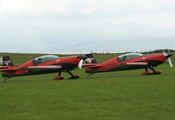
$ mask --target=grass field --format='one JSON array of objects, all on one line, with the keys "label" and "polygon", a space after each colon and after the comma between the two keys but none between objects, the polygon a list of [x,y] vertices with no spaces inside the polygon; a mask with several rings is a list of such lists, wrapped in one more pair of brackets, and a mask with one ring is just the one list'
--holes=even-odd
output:
[{"label": "grass field", "polygon": [[[162,71],[161,75],[145,76],[139,76],[145,70],[139,70],[127,71],[104,73],[95,74],[89,77],[87,77],[83,70],[76,70],[72,72],[75,74],[79,74],[81,75],[80,79],[76,80],[69,80],[55,81],[51,80],[58,74],[57,73],[51,74],[30,76],[20,77],[15,77],[4,82],[0,82],[0,119],[3,120],[48,120],[52,120],[56,119],[63,120],[90,120],[104,120],[108,119],[115,120],[174,120],[175,118],[175,68],[169,68],[168,63],[164,63],[156,68],[156,70],[160,70]],[[11,57],[15,65],[17,65],[39,55],[28,54],[26,55],[20,54],[11,54]],[[115,54],[105,55],[101,55],[95,54],[95,56],[99,62],[101,62],[106,59],[116,56]],[[70,76],[66,73],[62,74],[67,78]],[[3,79],[1,76],[0,80],[3,81]],[[174,56],[172,58],[174,61]],[[14,59],[19,58],[16,60]]]}]

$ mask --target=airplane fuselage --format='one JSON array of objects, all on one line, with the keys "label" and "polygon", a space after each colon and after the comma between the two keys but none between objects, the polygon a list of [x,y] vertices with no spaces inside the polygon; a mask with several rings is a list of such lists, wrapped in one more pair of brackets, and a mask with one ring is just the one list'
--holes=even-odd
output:
[{"label": "airplane fuselage", "polygon": [[[142,69],[150,66],[155,67],[165,62],[167,58],[161,53],[157,54],[155,54],[145,55],[133,58],[129,58],[124,60],[120,60],[118,57],[114,58],[111,59],[104,62],[98,65],[101,67],[87,67],[86,69],[86,73],[91,73],[102,72],[119,71],[125,70],[138,69]],[[143,64],[137,65],[125,65],[128,63],[134,63],[136,62],[140,62],[144,63],[144,62],[148,64],[146,65],[141,65]]]},{"label": "airplane fuselage", "polygon": [[[63,57],[58,59],[47,61],[41,63],[37,63],[37,64],[32,60],[29,61],[17,67],[11,66],[2,70],[3,73],[3,77],[16,76],[34,75],[41,74],[53,73],[61,71],[65,71],[68,70],[68,71],[72,70],[76,68],[80,60],[80,59],[76,57],[78,56],[73,56],[69,57]],[[36,69],[30,69],[28,68],[32,66],[37,66],[35,67],[40,66],[61,66],[61,68],[59,70],[54,68],[52,69],[41,69],[43,68],[39,69],[40,68]],[[4,73],[3,71],[4,70]]]}]

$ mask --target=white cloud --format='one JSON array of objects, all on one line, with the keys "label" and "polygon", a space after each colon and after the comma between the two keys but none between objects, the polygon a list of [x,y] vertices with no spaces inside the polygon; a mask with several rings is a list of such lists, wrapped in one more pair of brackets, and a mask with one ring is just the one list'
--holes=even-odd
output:
[{"label": "white cloud", "polygon": [[[44,49],[47,51],[47,46],[50,45],[50,47],[57,49],[62,50],[61,47],[68,44],[77,44],[80,42],[85,43],[91,41],[99,43],[100,48],[106,49],[102,45],[105,45],[98,41],[110,39],[114,43],[119,40],[121,45],[123,45],[121,40],[125,41],[128,39],[133,40],[131,36],[137,37],[140,36],[170,36],[174,35],[175,27],[174,21],[175,21],[175,0],[0,0],[0,39],[7,41],[2,43],[4,44],[0,44],[0,51],[3,51],[4,47],[9,43],[13,43],[12,47],[13,46],[18,46],[14,44],[17,42],[21,49],[25,50],[25,48],[31,42],[40,45],[40,50]],[[33,46],[31,43],[28,49],[36,51],[37,47]],[[118,48],[111,46],[110,48],[114,50]],[[139,47],[144,48],[145,46],[144,44]],[[111,42],[109,42],[107,47],[110,46]],[[69,47],[65,48],[67,51]],[[159,30],[158,28],[164,28]],[[166,29],[172,29],[171,31]],[[150,38],[153,40],[155,38]],[[24,42],[19,42],[23,40]]]},{"label": "white cloud", "polygon": [[175,24],[173,24],[175,20],[175,14],[173,13],[161,12],[159,13],[153,13],[141,14],[131,15],[124,18],[123,17],[123,21],[131,22],[134,23],[138,23],[147,25],[159,28],[171,29],[175,29]]},{"label": "white cloud", "polygon": [[7,14],[14,15],[28,14],[35,15],[47,13],[51,11],[59,14],[67,14],[69,6],[69,0],[1,0],[1,3],[0,14],[3,15]]},{"label": "white cloud", "polygon": [[168,1],[162,0],[158,0],[160,1],[154,0],[142,0],[138,2],[138,4],[139,8],[146,11],[159,10],[164,8],[167,2]]},{"label": "white cloud", "polygon": [[28,14],[44,14],[50,12],[52,12],[65,15],[70,14],[75,11],[84,14],[92,14],[98,11],[99,12],[121,12],[125,11],[132,12],[133,10],[148,11],[159,10],[167,8],[174,8],[173,4],[175,3],[173,0],[131,0],[133,1],[127,0],[82,0],[56,0],[1,0],[0,15],[9,14],[18,15],[27,13]]}]

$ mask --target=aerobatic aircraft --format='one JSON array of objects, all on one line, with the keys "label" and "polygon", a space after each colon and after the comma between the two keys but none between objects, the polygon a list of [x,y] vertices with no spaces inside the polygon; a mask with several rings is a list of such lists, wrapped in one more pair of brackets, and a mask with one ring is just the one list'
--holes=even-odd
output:
[{"label": "aerobatic aircraft", "polygon": [[63,57],[59,57],[55,55],[42,55],[44,56],[40,56],[29,61],[16,67],[14,65],[12,61],[9,56],[6,56],[2,57],[2,66],[0,66],[0,72],[2,72],[2,76],[7,78],[3,80],[5,81],[10,78],[16,76],[34,75],[39,74],[44,74],[58,72],[58,76],[55,77],[54,80],[60,80],[64,79],[64,76],[61,76],[61,72],[66,72],[70,74],[72,76],[68,79],[78,79],[79,77],[79,75],[73,75],[70,71],[78,67],[81,69],[82,68],[83,60],[84,60],[88,57],[84,56],[73,56]]},{"label": "aerobatic aircraft", "polygon": [[[157,70],[156,70],[153,68],[163,63],[168,59],[168,61],[170,65],[170,67],[173,67],[170,57],[173,55],[169,53],[165,53],[163,50],[163,53],[152,54],[144,55],[140,53],[127,53],[111,59],[104,62],[100,64],[99,65],[95,59],[92,54],[88,54],[85,56],[89,57],[86,59],[87,63],[90,63],[94,65],[88,66],[86,68],[86,74],[87,72],[90,76],[91,75],[95,73],[102,72],[121,71],[126,70],[141,69],[145,69],[145,72],[140,75],[157,75],[161,73],[161,71]],[[152,70],[152,72],[147,70],[150,69]]]}]

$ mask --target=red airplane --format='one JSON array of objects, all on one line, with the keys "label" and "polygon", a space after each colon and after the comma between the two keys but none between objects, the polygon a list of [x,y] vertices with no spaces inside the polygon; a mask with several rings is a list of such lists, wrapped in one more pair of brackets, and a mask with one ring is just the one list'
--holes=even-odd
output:
[{"label": "red airplane", "polygon": [[[144,68],[145,70],[145,72],[140,75],[151,75],[155,74],[157,75],[161,73],[161,71],[157,71],[153,68],[163,63],[168,59],[171,68],[172,67],[173,67],[172,63],[170,59],[170,58],[172,55],[173,54],[163,52],[163,53],[154,54],[144,55],[140,53],[130,53],[124,54],[106,61],[100,64],[99,65],[95,59],[92,54],[88,54],[86,55],[88,58],[86,60],[87,63],[90,63],[94,65],[88,66],[86,68],[86,73],[90,74],[87,76],[94,74],[94,73],[103,72],[119,71],[126,70],[139,69]],[[150,72],[149,73],[148,68],[152,70],[152,72]]]},{"label": "red airplane", "polygon": [[15,67],[9,56],[6,56],[2,57],[2,62],[3,66],[0,66],[0,72],[2,72],[2,76],[7,78],[4,81],[4,82],[8,79],[12,77],[17,76],[31,75],[42,74],[58,72],[58,76],[57,76],[52,80],[60,80],[64,79],[64,76],[61,76],[61,72],[66,72],[70,74],[72,76],[68,79],[78,79],[79,77],[79,75],[73,75],[70,71],[78,67],[81,69],[83,62],[87,57],[85,56],[77,56],[61,57],[61,58],[55,55],[44,55],[31,60],[19,66]]}]

